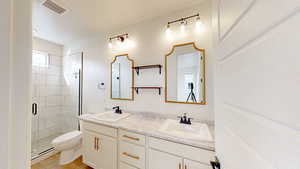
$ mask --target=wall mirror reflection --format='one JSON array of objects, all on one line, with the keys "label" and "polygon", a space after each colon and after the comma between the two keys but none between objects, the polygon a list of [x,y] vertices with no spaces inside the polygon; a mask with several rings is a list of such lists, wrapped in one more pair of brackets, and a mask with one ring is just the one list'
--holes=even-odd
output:
[{"label": "wall mirror reflection", "polygon": [[133,90],[133,81],[134,83],[133,76],[133,71],[132,67],[134,67],[134,62],[132,59],[131,60],[127,54],[123,54],[125,55],[120,55],[116,56],[111,64],[111,99],[124,100],[132,100],[134,99]]},{"label": "wall mirror reflection", "polygon": [[196,47],[195,43],[191,42],[192,43],[181,44],[173,46],[172,51],[165,56],[165,101],[171,103],[201,104],[206,104],[205,91],[205,50]]}]

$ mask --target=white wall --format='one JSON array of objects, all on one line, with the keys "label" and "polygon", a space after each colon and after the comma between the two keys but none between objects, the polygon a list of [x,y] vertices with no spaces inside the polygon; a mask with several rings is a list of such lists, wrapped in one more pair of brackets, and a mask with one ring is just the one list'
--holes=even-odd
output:
[{"label": "white wall", "polygon": [[[179,114],[186,112],[191,113],[195,117],[200,119],[213,121],[214,117],[213,80],[213,64],[214,60],[211,49],[211,18],[210,3],[203,3],[193,9],[191,9],[150,20],[131,26],[120,31],[112,32],[108,35],[103,36],[99,35],[94,35],[95,39],[90,39],[73,44],[65,47],[65,53],[70,50],[74,52],[83,50],[84,54],[84,94],[83,102],[85,112],[102,112],[105,107],[110,108],[114,105],[119,105],[124,109],[138,111],[144,111],[164,113]],[[207,72],[207,105],[203,106],[199,105],[173,104],[166,104],[164,100],[164,93],[159,97],[158,91],[148,90],[141,91],[139,95],[135,95],[135,101],[114,101],[110,100],[110,81],[109,77],[110,69],[110,63],[115,55],[126,53],[135,61],[135,65],[164,64],[164,55],[170,52],[172,45],[185,42],[190,42],[195,41],[198,47],[206,49],[207,54],[206,58]],[[179,26],[174,26],[174,41],[169,41],[166,37],[165,28],[168,21],[200,12],[201,17],[206,29],[203,33],[196,33],[193,25],[188,26],[186,34],[180,34]],[[142,70],[139,76],[135,76],[135,82],[136,86],[140,85],[153,86],[164,86],[164,72],[160,76],[157,69],[153,70]],[[107,39],[110,35],[114,35],[118,33],[124,33],[128,31],[130,38],[135,42],[135,47],[128,49],[109,49]],[[96,84],[100,82],[105,82],[106,86],[106,90],[98,90]]]},{"label": "white wall", "polygon": [[28,169],[30,165],[30,105],[30,79],[31,57],[31,1],[27,0],[18,1],[2,0],[0,3],[0,60],[0,73],[1,77],[0,90],[1,95],[0,100],[0,110],[1,114],[0,123],[0,143],[0,169]]},{"label": "white wall", "polygon": [[224,169],[300,169],[300,163],[300,113],[299,100],[300,92],[299,88],[300,84],[300,69],[299,65],[300,61],[299,52],[300,36],[299,32],[300,26],[300,1],[290,1],[246,0],[242,1],[234,0],[214,0],[214,37],[217,57],[216,126],[216,150]]}]

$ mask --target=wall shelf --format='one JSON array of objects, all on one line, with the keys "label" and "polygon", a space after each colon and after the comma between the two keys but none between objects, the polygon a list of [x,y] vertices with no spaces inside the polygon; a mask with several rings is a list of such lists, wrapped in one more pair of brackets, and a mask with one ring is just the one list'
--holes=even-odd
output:
[{"label": "wall shelf", "polygon": [[137,75],[139,75],[140,69],[147,69],[158,68],[159,70],[159,74],[161,74],[162,65],[158,64],[154,64],[156,65],[151,65],[137,66],[132,68],[135,69],[137,73]]},{"label": "wall shelf", "polygon": [[143,86],[145,87],[134,87],[132,88],[136,91],[137,95],[139,93],[139,89],[154,89],[159,91],[159,95],[161,95],[161,91],[162,87],[149,87]]}]

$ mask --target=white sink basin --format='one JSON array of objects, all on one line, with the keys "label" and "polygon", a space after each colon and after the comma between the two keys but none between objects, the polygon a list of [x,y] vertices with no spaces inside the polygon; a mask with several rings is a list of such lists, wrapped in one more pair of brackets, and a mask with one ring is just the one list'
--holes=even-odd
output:
[{"label": "white sink basin", "polygon": [[125,113],[119,114],[115,113],[112,111],[108,111],[108,112],[96,114],[91,115],[91,117],[97,120],[111,122],[115,122],[124,118],[128,117],[130,115],[129,113]]},{"label": "white sink basin", "polygon": [[207,125],[202,123],[192,123],[192,125],[181,124],[177,121],[175,120],[167,119],[159,130],[160,132],[182,138],[190,139],[194,140],[209,141],[213,141],[212,137],[209,131],[209,129]]}]

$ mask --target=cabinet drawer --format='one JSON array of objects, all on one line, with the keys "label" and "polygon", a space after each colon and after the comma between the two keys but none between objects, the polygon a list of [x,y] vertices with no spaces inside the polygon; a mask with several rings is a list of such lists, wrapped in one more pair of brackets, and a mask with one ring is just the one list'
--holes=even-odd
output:
[{"label": "cabinet drawer", "polygon": [[126,164],[122,162],[120,164],[120,168],[118,169],[139,169],[137,168],[136,168],[127,164]]},{"label": "cabinet drawer", "polygon": [[186,145],[172,142],[160,139],[154,138],[155,137],[150,137],[149,140],[149,145],[151,148],[165,152],[179,156],[189,159],[197,161],[209,165],[211,160],[214,158],[215,154],[215,152],[198,148],[191,146]]},{"label": "cabinet drawer", "polygon": [[119,135],[119,140],[121,140],[136,144],[141,145],[145,145],[145,136],[140,134],[135,133],[123,130],[120,130]]},{"label": "cabinet drawer", "polygon": [[117,129],[110,127],[98,124],[96,124],[88,122],[83,122],[82,120],[81,125],[81,127],[85,130],[87,130],[102,134],[108,136],[116,138],[117,136]]},{"label": "cabinet drawer", "polygon": [[120,143],[120,161],[122,161],[129,164],[141,169],[144,169],[145,167],[145,148],[140,146],[129,143],[122,141]]}]

